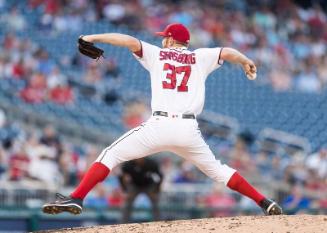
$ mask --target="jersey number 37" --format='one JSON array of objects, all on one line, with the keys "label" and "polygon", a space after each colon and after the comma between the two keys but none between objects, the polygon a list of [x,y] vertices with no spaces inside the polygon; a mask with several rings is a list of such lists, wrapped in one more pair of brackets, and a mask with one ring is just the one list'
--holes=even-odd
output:
[{"label": "jersey number 37", "polygon": [[186,92],[188,91],[188,87],[187,85],[191,72],[191,66],[179,66],[177,67],[168,63],[165,63],[163,69],[165,71],[167,71],[166,77],[167,81],[163,81],[162,84],[164,89],[175,89],[176,87],[177,80],[176,76],[180,74],[183,75],[182,80],[179,86],[177,86],[177,91],[182,92]]}]

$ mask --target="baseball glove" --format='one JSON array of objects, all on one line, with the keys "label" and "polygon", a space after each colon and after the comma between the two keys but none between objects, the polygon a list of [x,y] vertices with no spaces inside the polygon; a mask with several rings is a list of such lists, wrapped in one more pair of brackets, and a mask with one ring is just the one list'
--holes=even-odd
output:
[{"label": "baseball glove", "polygon": [[98,60],[101,56],[103,56],[104,51],[101,49],[95,46],[94,45],[93,43],[83,40],[83,36],[80,36],[78,40],[78,48],[81,54],[82,53],[84,55]]}]

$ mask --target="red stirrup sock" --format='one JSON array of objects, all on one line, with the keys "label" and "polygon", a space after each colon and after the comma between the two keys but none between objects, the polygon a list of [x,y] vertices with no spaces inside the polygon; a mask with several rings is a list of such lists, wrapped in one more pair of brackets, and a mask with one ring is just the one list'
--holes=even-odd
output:
[{"label": "red stirrup sock", "polygon": [[70,196],[73,198],[82,199],[84,199],[86,195],[90,192],[96,184],[102,181],[109,175],[110,171],[108,167],[103,164],[99,162],[95,162],[88,170],[85,175],[84,175],[82,180],[75,190]]},{"label": "red stirrup sock", "polygon": [[259,205],[259,204],[265,197],[261,194],[252,186],[237,172],[235,172],[230,179],[227,184],[227,186],[231,189],[236,191],[252,199],[253,200]]}]

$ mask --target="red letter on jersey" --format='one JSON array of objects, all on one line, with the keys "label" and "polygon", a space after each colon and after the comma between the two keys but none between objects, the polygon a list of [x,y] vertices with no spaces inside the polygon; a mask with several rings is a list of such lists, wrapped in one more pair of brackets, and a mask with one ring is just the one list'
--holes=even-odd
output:
[{"label": "red letter on jersey", "polygon": [[169,79],[170,81],[171,82],[164,81],[162,82],[164,90],[165,89],[175,89],[176,87],[176,74],[179,74],[184,73],[184,75],[182,79],[181,84],[177,87],[177,91],[182,92],[186,92],[188,91],[188,87],[187,85],[191,72],[191,66],[182,66],[176,67],[173,65],[166,63],[165,62],[163,69],[165,71],[169,71],[171,72],[167,72],[166,79]]},{"label": "red letter on jersey", "polygon": [[168,70],[172,72],[170,73],[168,72],[166,76],[167,79],[170,79],[170,82],[164,81],[162,82],[164,90],[165,89],[175,89],[176,85],[176,75],[175,68],[174,66],[167,63],[165,63],[164,66],[163,70],[166,71]]},{"label": "red letter on jersey", "polygon": [[177,74],[182,74],[180,73],[184,72],[184,75],[181,83],[180,86],[178,86],[177,90],[180,92],[186,92],[188,91],[188,87],[187,85],[191,72],[191,66],[179,66],[181,67],[176,67],[175,71],[176,71]]}]

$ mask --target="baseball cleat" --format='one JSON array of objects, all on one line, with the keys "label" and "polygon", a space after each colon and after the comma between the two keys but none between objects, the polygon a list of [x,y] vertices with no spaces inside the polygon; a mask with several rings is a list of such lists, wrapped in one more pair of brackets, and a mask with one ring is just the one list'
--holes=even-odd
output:
[{"label": "baseball cleat", "polygon": [[51,214],[58,214],[62,212],[68,212],[72,214],[77,215],[81,213],[82,211],[83,203],[84,202],[80,199],[71,198],[70,196],[67,197],[58,193],[56,193],[56,201],[54,202],[48,203],[44,205],[43,204],[42,210],[44,213]]},{"label": "baseball cleat", "polygon": [[283,213],[282,210],[282,209],[275,201],[265,198],[260,202],[260,206],[265,214],[268,215],[281,215]]}]

